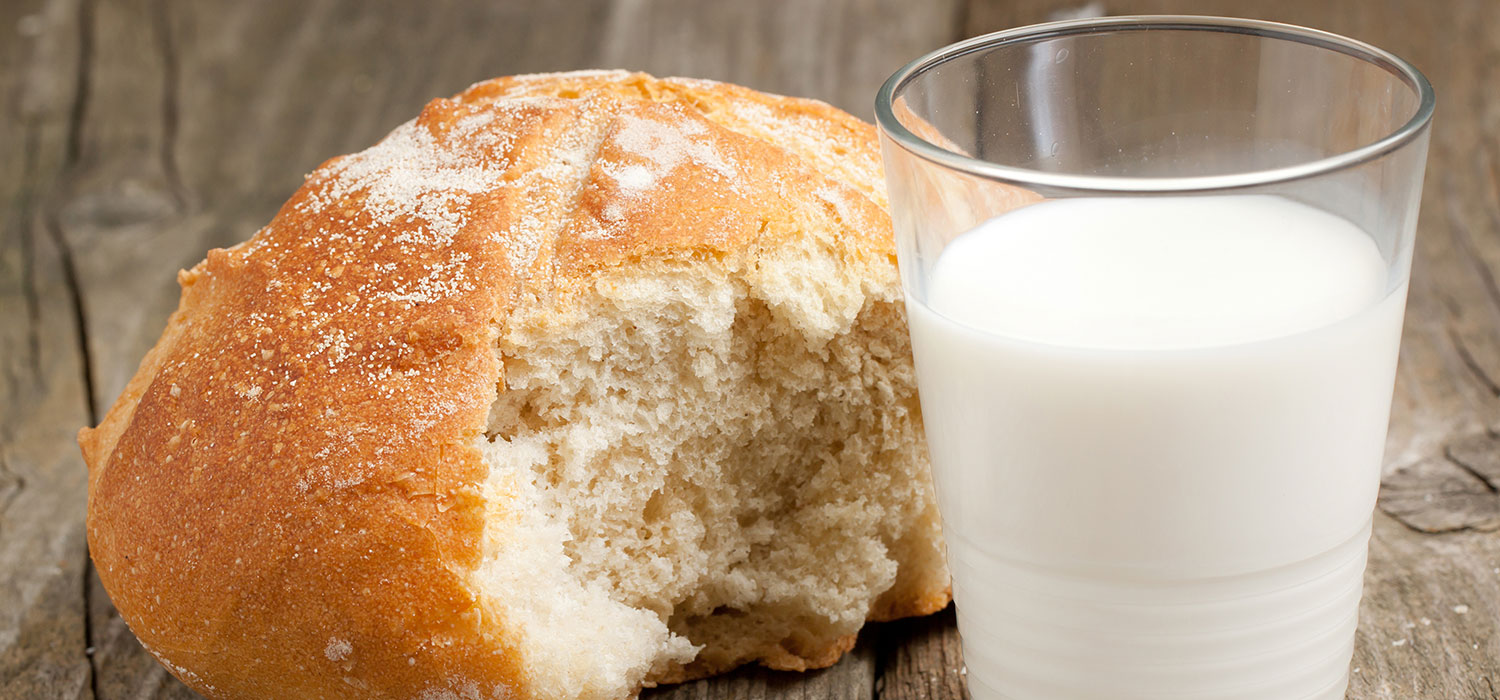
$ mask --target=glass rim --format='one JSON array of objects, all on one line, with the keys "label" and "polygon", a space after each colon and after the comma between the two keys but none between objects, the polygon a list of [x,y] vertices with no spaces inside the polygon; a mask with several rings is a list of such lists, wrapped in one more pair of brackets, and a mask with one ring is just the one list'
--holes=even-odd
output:
[{"label": "glass rim", "polygon": [[[889,140],[915,156],[944,167],[1014,184],[1100,192],[1168,193],[1220,191],[1289,182],[1341,170],[1382,157],[1416,140],[1429,125],[1435,108],[1435,94],[1427,78],[1408,61],[1370,44],[1329,32],[1284,23],[1240,18],[1188,15],[1128,15],[1050,22],[1003,30],[970,38],[932,51],[902,66],[883,83],[875,99],[876,122]],[[1416,111],[1407,122],[1376,141],[1333,155],[1277,168],[1216,175],[1173,177],[1122,177],[1050,172],[996,163],[949,150],[916,135],[897,119],[893,106],[896,93],[929,70],[961,57],[1016,42],[1072,35],[1167,29],[1232,33],[1293,41],[1349,55],[1400,76],[1420,99]]]}]

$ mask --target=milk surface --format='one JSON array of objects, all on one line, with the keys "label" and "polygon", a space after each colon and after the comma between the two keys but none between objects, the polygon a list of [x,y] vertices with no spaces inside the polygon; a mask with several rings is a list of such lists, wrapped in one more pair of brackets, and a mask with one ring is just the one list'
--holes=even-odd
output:
[{"label": "milk surface", "polygon": [[976,699],[1266,699],[1343,698],[1396,363],[1406,286],[1389,284],[1386,262],[1369,236],[1343,219],[1305,205],[1270,196],[1052,200],[1007,214],[953,240],[907,302],[923,408],[948,545],[971,690]]}]

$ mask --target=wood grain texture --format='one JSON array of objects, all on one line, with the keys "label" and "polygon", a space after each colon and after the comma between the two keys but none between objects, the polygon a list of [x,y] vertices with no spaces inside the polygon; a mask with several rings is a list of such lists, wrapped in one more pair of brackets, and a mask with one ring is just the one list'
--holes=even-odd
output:
[{"label": "wood grain texture", "polygon": [[727,81],[774,93],[818,98],[872,122],[874,95],[880,84],[907,60],[953,41],[962,20],[962,3],[955,0],[930,0],[918,3],[889,0],[818,0],[814,2],[701,2],[697,0],[621,0],[610,4],[599,64],[640,70],[660,75],[683,75]]},{"label": "wood grain texture", "polygon": [[[1500,13],[1487,0],[1335,0],[1315,3],[1290,0],[947,0],[925,3],[884,0],[697,2],[693,0],[444,1],[371,5],[357,0],[211,4],[181,0],[14,0],[0,4],[0,154],[0,193],[6,201],[0,232],[0,491],[0,697],[192,698],[139,647],[86,567],[82,537],[83,469],[71,433],[112,402],[176,303],[175,271],[255,232],[319,161],[369,145],[432,99],[484,78],[512,73],[611,66],[727,80],[770,91],[821,98],[868,119],[876,86],[901,62],[963,36],[1070,15],[1181,12],[1261,17],[1316,26],[1370,41],[1413,60],[1436,83],[1439,103],[1387,458],[1387,477],[1372,544],[1350,697],[1357,700],[1423,698],[1496,700],[1500,683],[1500,494],[1500,92]],[[849,657],[830,670],[803,675],[754,670],[650,693],[653,698],[963,698],[961,656],[950,610],[930,619],[872,626]]]},{"label": "wood grain texture", "polygon": [[17,2],[0,5],[0,26],[7,35],[0,47],[0,193],[4,206],[0,227],[0,398],[0,545],[0,698],[93,698],[85,590],[88,569],[82,524],[86,475],[80,455],[68,445],[77,420],[90,420],[72,260],[45,208],[55,197],[70,158],[69,133],[76,93],[73,81],[53,81],[54,76],[75,76],[80,49],[75,5],[63,3]]},{"label": "wood grain texture", "polygon": [[880,669],[876,688],[879,698],[902,698],[916,700],[966,700],[969,696],[965,680],[967,672],[963,662],[960,640],[956,632],[955,608],[951,605],[943,611],[927,618],[898,621],[881,626],[879,631],[882,641],[879,651]]}]

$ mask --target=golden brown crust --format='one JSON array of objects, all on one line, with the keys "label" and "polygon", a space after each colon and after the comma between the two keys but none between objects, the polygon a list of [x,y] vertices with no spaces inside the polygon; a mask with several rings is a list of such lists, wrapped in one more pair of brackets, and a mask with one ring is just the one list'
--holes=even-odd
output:
[{"label": "golden brown crust", "polygon": [[[435,101],[377,148],[325,163],[262,230],[244,244],[211,253],[181,278],[182,299],[163,336],[99,427],[78,436],[90,472],[88,542],[103,583],[138,637],[177,677],[210,697],[418,697],[447,690],[464,697],[528,697],[522,663],[468,580],[481,555],[484,467],[476,446],[502,372],[493,352],[495,329],[515,303],[563,290],[599,268],[645,257],[750,255],[767,234],[758,200],[815,187],[831,189],[830,204],[861,220],[846,252],[857,264],[891,264],[889,222],[867,180],[825,178],[798,161],[796,137],[767,142],[777,129],[823,129],[854,152],[826,166],[855,173],[875,161],[872,128],[822,103],[769,96],[732,86],[619,73],[508,77],[477,85],[453,99]],[[640,137],[620,133],[653,122],[704,133],[728,162],[760,170],[719,188],[687,168],[663,168]],[[547,165],[578,158],[598,168],[654,167],[665,193],[634,209],[621,191],[640,171],[610,180],[596,172],[573,201],[538,214],[535,191],[555,191]],[[829,666],[854,643],[851,638],[819,653],[768,657],[762,662],[781,669]],[[931,596],[876,612],[878,618],[929,612],[942,605]],[[744,104],[760,105],[786,124],[746,117]],[[795,166],[807,181],[765,185]]]},{"label": "golden brown crust", "polygon": [[[454,678],[487,688],[514,684],[513,662],[499,644],[484,648],[450,642],[478,638],[482,630],[463,571],[477,565],[482,508],[474,486],[485,473],[472,441],[493,397],[496,368],[488,322],[512,276],[482,234],[507,214],[498,203],[474,206],[472,220],[445,250],[375,245],[394,238],[408,222],[376,223],[355,194],[317,213],[302,212],[316,185],[309,183],[249,245],[214,252],[183,279],[183,300],[167,334],[134,382],[140,399],[129,394],[85,443],[91,445],[90,549],[110,595],[143,643],[193,687],[217,697],[345,695],[362,683],[414,698],[436,679]],[[378,290],[422,278],[430,267],[466,254],[476,286],[470,294],[411,305],[382,296]],[[331,229],[361,231],[340,245],[319,232]]]}]

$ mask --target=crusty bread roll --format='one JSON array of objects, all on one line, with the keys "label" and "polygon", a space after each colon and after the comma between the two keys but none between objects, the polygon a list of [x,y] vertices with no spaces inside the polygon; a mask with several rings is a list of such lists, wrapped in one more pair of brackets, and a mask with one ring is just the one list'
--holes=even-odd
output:
[{"label": "crusty bread roll", "polygon": [[181,680],[212,698],[624,698],[656,683],[679,682],[755,662],[780,670],[829,666],[851,647],[863,622],[936,612],[950,599],[873,128],[822,103],[772,96],[725,84],[609,71],[501,78],[432,104],[371,149],[325,163],[257,235],[179,275],[183,296],[163,335],[99,427],[79,434],[90,472],[88,540],[103,585],[142,643]]}]

